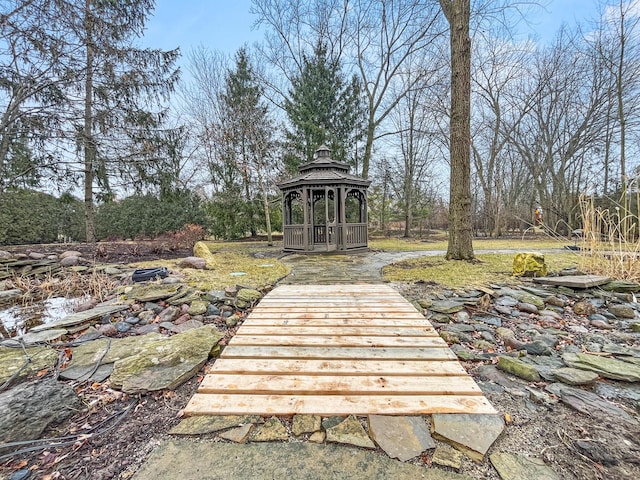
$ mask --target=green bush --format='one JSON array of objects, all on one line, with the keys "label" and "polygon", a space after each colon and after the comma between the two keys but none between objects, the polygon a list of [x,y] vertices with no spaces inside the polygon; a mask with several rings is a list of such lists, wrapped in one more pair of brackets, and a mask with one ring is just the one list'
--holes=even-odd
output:
[{"label": "green bush", "polygon": [[16,189],[7,191],[0,195],[0,243],[9,245],[37,243],[53,243],[63,237],[73,240],[84,240],[84,229],[83,206],[81,202],[69,194],[64,194],[59,198],[49,194],[26,189]]},{"label": "green bush", "polygon": [[132,196],[117,202],[108,202],[99,206],[96,213],[96,235],[98,239],[119,239],[148,237],[152,238],[166,233],[181,230],[184,225],[191,224],[206,226],[207,218],[198,196],[188,191],[176,192],[171,195],[161,199],[152,195]]}]

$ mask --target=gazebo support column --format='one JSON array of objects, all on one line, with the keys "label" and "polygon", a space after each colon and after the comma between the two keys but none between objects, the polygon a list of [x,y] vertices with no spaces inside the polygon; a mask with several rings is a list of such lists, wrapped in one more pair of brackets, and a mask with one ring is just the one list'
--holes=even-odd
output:
[{"label": "gazebo support column", "polygon": [[303,188],[303,225],[304,223],[303,231],[303,235],[304,251],[310,251],[309,236],[309,227],[308,229],[309,221],[309,214],[308,201],[309,197],[308,188]]},{"label": "gazebo support column", "polygon": [[340,246],[340,250],[347,250],[346,237],[346,200],[345,202],[346,194],[346,187],[342,186],[339,190],[339,216]]}]

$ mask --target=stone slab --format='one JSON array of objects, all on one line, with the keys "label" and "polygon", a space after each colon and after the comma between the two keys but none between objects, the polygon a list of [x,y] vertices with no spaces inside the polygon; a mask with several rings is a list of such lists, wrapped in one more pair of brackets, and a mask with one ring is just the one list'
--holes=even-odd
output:
[{"label": "stone slab", "polygon": [[196,416],[185,418],[177,425],[170,430],[168,434],[175,435],[198,435],[212,433],[231,428],[249,424],[262,422],[262,417],[249,415],[247,416]]},{"label": "stone slab", "polygon": [[246,424],[226,431],[219,434],[219,437],[237,443],[245,443],[253,430],[255,426],[252,424]]},{"label": "stone slab", "polygon": [[402,416],[393,416],[371,415],[367,418],[371,437],[391,458],[396,458],[402,461],[406,461],[419,455],[425,450],[435,448],[435,443],[431,436],[429,428],[423,417],[417,416],[408,417]]},{"label": "stone slab", "polygon": [[396,480],[472,480],[471,477],[435,468],[427,468],[392,460],[379,453],[336,445],[321,445],[306,443],[259,443],[242,445],[194,439],[172,438],[162,443],[153,451],[148,460],[134,476],[133,480],[186,479],[211,480],[224,479],[245,480],[268,479],[325,480],[391,479]]},{"label": "stone slab", "polygon": [[553,383],[546,387],[547,391],[556,395],[560,398],[562,402],[580,412],[590,416],[608,418],[616,416],[631,422],[637,423],[636,419],[620,408],[596,394],[585,390],[572,387],[558,383]]},{"label": "stone slab", "polygon": [[504,429],[504,419],[499,415],[467,414],[432,414],[432,432],[435,437],[450,444],[467,455],[474,460],[481,462],[489,449]]},{"label": "stone slab", "polygon": [[353,416],[349,416],[347,419],[337,425],[326,430],[328,442],[346,444],[367,448],[375,449],[375,445],[370,438],[362,426],[357,418]]},{"label": "stone slab", "polygon": [[529,458],[524,456],[507,453],[496,452],[490,455],[491,463],[498,472],[502,480],[560,480],[560,477],[540,459],[534,458]]},{"label": "stone slab", "polygon": [[582,289],[591,288],[609,283],[610,279],[609,277],[596,275],[576,275],[572,276],[544,277],[533,278],[534,282],[548,285],[559,286]]},{"label": "stone slab", "polygon": [[31,329],[30,332],[36,332],[45,330],[58,329],[79,325],[106,315],[109,315],[129,308],[129,305],[101,305],[86,311],[75,313],[65,317],[57,321],[36,326]]},{"label": "stone slab", "polygon": [[24,377],[32,375],[45,368],[53,368],[58,360],[58,354],[54,349],[46,347],[28,347],[26,350],[31,360],[28,364],[22,348],[15,348],[0,346],[0,386],[14,375],[17,377]]},{"label": "stone slab", "polygon": [[82,402],[71,386],[50,379],[49,380],[26,383],[0,393],[0,443],[38,439],[47,427],[60,423],[82,409]]}]

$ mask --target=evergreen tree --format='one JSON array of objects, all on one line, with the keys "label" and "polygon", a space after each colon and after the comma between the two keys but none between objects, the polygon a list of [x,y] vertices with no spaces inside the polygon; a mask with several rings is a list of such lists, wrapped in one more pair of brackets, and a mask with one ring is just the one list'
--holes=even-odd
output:
[{"label": "evergreen tree", "polygon": [[100,0],[57,0],[64,32],[70,44],[76,47],[68,51],[75,65],[75,73],[83,88],[79,97],[77,89],[67,91],[67,97],[75,101],[77,116],[74,122],[75,140],[83,158],[84,197],[87,235],[87,242],[95,241],[94,222],[94,190],[97,184],[103,192],[110,193],[110,178],[117,174],[121,176],[149,157],[149,152],[164,143],[152,141],[161,125],[165,114],[159,108],[160,102],[167,99],[178,79],[178,71],[174,64],[179,54],[178,50],[166,51],[138,48],[135,42],[143,34],[144,26],[155,5],[154,0],[132,0],[122,1]]},{"label": "evergreen tree", "polygon": [[38,186],[42,180],[50,178],[51,174],[65,175],[59,155],[54,156],[46,145],[49,138],[57,137],[62,125],[67,121],[68,103],[64,91],[74,83],[76,76],[66,56],[69,50],[68,41],[56,19],[61,16],[54,0],[6,0],[0,3],[0,193],[8,188],[19,186]]},{"label": "evergreen tree", "polygon": [[255,186],[258,190],[264,211],[268,240],[271,245],[271,227],[266,177],[268,173],[270,156],[273,149],[273,123],[269,116],[268,108],[263,98],[263,90],[245,47],[236,52],[234,69],[227,72],[224,91],[222,94],[223,118],[222,132],[224,164],[234,166],[241,178],[252,237],[256,235],[259,216],[255,210]]},{"label": "evergreen tree", "polygon": [[312,161],[316,150],[320,145],[325,144],[330,148],[334,159],[347,162],[357,167],[358,161],[357,144],[364,136],[363,124],[364,112],[359,79],[354,76],[349,81],[342,72],[340,61],[329,58],[325,44],[319,42],[311,57],[304,56],[302,70],[299,76],[293,79],[289,95],[285,102],[285,109],[292,127],[287,133],[287,137],[290,154],[285,159],[287,171],[296,171],[301,157],[304,162]]}]

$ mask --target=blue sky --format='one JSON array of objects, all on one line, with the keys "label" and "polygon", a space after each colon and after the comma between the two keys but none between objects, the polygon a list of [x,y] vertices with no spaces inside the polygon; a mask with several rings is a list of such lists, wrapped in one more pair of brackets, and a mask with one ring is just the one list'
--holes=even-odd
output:
[{"label": "blue sky", "polygon": [[[252,0],[156,0],[155,13],[148,23],[146,33],[143,42],[145,46],[167,49],[180,47],[184,56],[193,48],[200,45],[230,53],[234,52],[244,44],[250,44],[262,38],[262,33],[251,28],[256,18],[249,13]],[[530,28],[543,39],[551,38],[563,21],[569,24],[592,17],[596,10],[596,0],[551,0],[549,6],[530,20],[532,24]]]},{"label": "blue sky", "polygon": [[256,18],[249,13],[252,0],[156,0],[156,8],[153,16],[148,23],[143,42],[146,46],[167,49],[180,47],[183,55],[199,45],[203,45],[211,49],[215,49],[230,53],[234,52],[245,43],[250,44],[262,38],[262,33],[251,29]]}]

